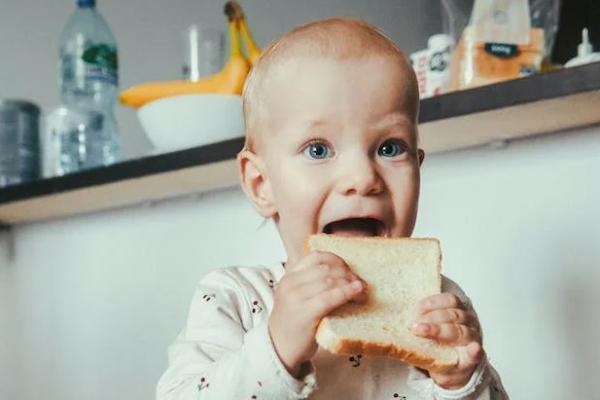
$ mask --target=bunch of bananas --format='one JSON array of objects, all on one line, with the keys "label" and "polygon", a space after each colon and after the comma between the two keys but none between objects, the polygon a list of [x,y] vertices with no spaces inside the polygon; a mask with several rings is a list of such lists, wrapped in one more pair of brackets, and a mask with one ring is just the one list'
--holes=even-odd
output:
[{"label": "bunch of bananas", "polygon": [[[251,67],[260,56],[261,50],[254,41],[249,31],[241,6],[236,1],[230,1],[225,4],[224,11],[228,19],[228,30],[230,38],[230,54],[228,60],[221,71],[196,82],[182,81],[148,82],[134,86],[122,92],[119,100],[125,105],[136,108],[140,107],[151,101],[166,97],[185,94],[205,94],[209,93],[228,94],[241,94],[245,80]],[[248,59],[242,51],[240,44],[240,33],[246,45]]]}]

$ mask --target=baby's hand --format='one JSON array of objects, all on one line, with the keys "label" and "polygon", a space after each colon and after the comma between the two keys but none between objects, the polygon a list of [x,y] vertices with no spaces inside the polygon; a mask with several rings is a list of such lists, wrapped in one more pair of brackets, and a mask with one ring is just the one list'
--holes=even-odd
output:
[{"label": "baby's hand", "polygon": [[428,297],[420,301],[417,306],[417,320],[411,331],[416,335],[446,343],[456,348],[459,356],[458,364],[452,369],[444,373],[430,373],[431,378],[440,386],[447,389],[459,389],[468,383],[475,369],[484,356],[480,324],[474,312],[467,310],[463,303],[454,295],[448,292]]},{"label": "baby's hand", "polygon": [[322,318],[336,308],[352,300],[361,301],[366,301],[365,284],[354,274],[350,270],[344,261],[336,255],[330,253],[313,251],[304,257],[294,265],[287,265],[285,274],[278,284],[274,297],[274,305],[269,321],[269,330],[272,341],[279,357],[290,373],[295,376],[299,375],[301,365],[312,358],[318,349],[315,336],[318,325]]}]

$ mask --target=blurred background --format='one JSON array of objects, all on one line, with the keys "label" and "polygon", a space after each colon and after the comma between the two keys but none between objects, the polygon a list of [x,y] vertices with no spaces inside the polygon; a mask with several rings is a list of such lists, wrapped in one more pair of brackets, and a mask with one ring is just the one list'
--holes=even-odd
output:
[{"label": "blurred background", "polygon": [[[141,82],[181,79],[181,69],[184,59],[182,33],[191,23],[226,31],[226,25],[223,10],[224,1],[176,1],[167,3],[138,0],[118,1],[106,0],[98,2],[98,8],[110,26],[118,42],[119,60],[120,88],[126,88]],[[60,103],[60,94],[57,80],[59,74],[58,51],[60,34],[75,6],[75,1],[57,0],[50,6],[44,1],[25,0],[19,2],[3,1],[0,28],[0,50],[4,61],[0,73],[3,99],[12,97],[30,99],[48,109]],[[409,2],[405,1],[325,1],[310,0],[301,2],[256,0],[251,2],[242,2],[256,41],[264,47],[270,41],[295,26],[313,19],[342,15],[366,19],[380,27],[409,52],[425,47],[427,38],[441,29],[441,9],[438,1]],[[145,154],[152,148],[132,110],[124,107],[115,108],[122,138],[124,155],[128,158]],[[402,18],[408,12],[411,18]]]},{"label": "blurred background", "polygon": [[[209,270],[230,265],[256,265],[281,261],[285,256],[273,225],[264,226],[237,186],[226,189],[74,217],[2,227],[0,231],[0,399],[153,399],[156,382],[167,366],[166,349],[183,326],[195,284]],[[428,155],[423,166],[421,204],[415,236],[434,236],[441,239],[445,273],[461,285],[473,301],[485,330],[485,346],[512,399],[596,398],[595,377],[600,368],[600,348],[594,344],[600,335],[600,316],[594,308],[600,301],[600,127],[596,125],[470,149]],[[221,67],[228,57],[229,43],[222,1],[175,0],[167,2],[98,0],[97,8],[110,27],[118,45],[119,91],[144,82],[183,79],[182,66],[186,63],[187,29],[192,24],[221,31],[224,42]],[[410,55],[428,49],[428,39],[437,34],[449,35],[454,49],[462,45],[460,34],[470,17],[474,1],[336,0],[254,0],[241,2],[255,41],[263,48],[272,39],[308,20],[341,15],[365,19],[381,28]],[[0,7],[0,99],[24,99],[39,105],[41,121],[62,102],[58,80],[60,36],[76,6],[75,1],[1,0]],[[551,3],[560,16],[552,28],[552,48],[541,47],[537,73],[554,70],[575,57],[586,26],[590,43],[600,46],[600,8],[595,0],[575,2]],[[134,159],[156,151],[138,119],[137,109],[114,103],[123,159]],[[435,95],[466,88],[469,82],[463,87],[447,87]],[[449,16],[449,4],[463,11]],[[451,76],[433,77],[444,82]]]}]

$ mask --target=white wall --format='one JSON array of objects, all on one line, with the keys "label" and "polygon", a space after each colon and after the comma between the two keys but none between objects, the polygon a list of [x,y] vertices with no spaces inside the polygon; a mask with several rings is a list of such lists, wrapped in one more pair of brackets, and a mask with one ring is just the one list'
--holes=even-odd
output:
[{"label": "white wall", "polygon": [[[17,227],[12,233],[15,245],[13,258],[8,253],[9,235],[3,235],[0,253],[0,282],[4,283],[0,319],[0,341],[3,347],[0,360],[0,399],[31,400],[41,398],[52,400],[118,398],[151,399],[155,383],[166,365],[166,347],[182,326],[195,282],[209,269],[235,264],[269,263],[283,258],[283,250],[271,224],[259,230],[260,220],[237,189],[141,208],[134,208],[60,221]],[[600,127],[517,142],[504,149],[478,149],[429,157],[424,165],[421,208],[415,236],[438,236],[443,244],[445,273],[460,283],[472,299],[485,326],[485,346],[514,399],[596,398],[595,379],[600,367],[600,348],[595,345],[600,334],[600,318],[595,306],[600,302]]]},{"label": "white wall", "polygon": [[258,230],[261,221],[235,190],[150,207],[131,209],[55,222],[19,227],[12,232],[15,241],[14,258],[3,252],[0,256],[0,279],[10,290],[2,299],[0,325],[11,330],[0,329],[0,341],[10,353],[0,360],[0,375],[4,381],[0,388],[0,399],[103,399],[108,398],[151,399],[155,384],[166,362],[166,347],[182,326],[194,285],[208,269],[230,265],[282,260],[283,253],[271,226]]}]

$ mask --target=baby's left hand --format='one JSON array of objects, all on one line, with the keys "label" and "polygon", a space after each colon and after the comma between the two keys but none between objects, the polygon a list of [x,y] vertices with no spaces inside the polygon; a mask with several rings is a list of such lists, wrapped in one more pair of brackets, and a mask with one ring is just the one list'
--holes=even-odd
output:
[{"label": "baby's left hand", "polygon": [[446,343],[456,348],[459,356],[458,364],[452,369],[444,373],[437,373],[429,372],[432,379],[440,386],[446,389],[459,389],[468,383],[475,369],[484,356],[480,324],[475,313],[466,309],[465,305],[460,301],[458,297],[450,293],[444,293],[428,297],[420,301],[417,306],[417,319],[412,328],[413,334]]}]

